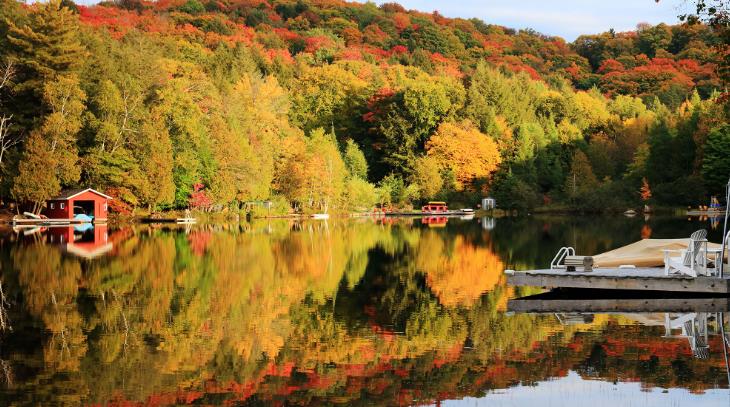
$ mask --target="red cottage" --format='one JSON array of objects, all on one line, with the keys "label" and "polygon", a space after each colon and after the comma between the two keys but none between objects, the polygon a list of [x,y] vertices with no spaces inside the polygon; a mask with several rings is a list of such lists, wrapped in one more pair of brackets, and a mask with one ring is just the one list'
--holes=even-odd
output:
[{"label": "red cottage", "polygon": [[84,214],[93,217],[93,222],[104,222],[107,220],[108,206],[108,201],[113,198],[91,188],[81,189],[63,191],[59,196],[47,201],[44,213],[49,219],[66,219],[73,220],[75,215]]}]

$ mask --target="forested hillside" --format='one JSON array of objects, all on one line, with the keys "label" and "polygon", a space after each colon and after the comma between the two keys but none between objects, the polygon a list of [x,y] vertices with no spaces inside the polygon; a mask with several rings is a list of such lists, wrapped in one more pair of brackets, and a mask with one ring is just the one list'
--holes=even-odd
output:
[{"label": "forested hillside", "polygon": [[518,31],[472,19],[456,19],[405,9],[397,4],[352,3],[334,0],[209,0],[118,1],[89,7],[56,1],[28,6],[13,0],[0,0],[0,58],[5,74],[0,80],[0,142],[1,192],[5,201],[42,202],[64,187],[91,186],[113,195],[115,211],[150,210],[191,207],[207,210],[251,208],[244,203],[272,199],[275,211],[367,210],[376,204],[407,206],[435,198],[472,205],[484,194],[495,196],[502,207],[523,209],[551,203],[595,211],[646,202],[669,205],[696,204],[721,191],[730,173],[730,135],[721,69],[727,34],[704,24],[638,25],[636,31],[582,36],[573,43],[527,30]]}]

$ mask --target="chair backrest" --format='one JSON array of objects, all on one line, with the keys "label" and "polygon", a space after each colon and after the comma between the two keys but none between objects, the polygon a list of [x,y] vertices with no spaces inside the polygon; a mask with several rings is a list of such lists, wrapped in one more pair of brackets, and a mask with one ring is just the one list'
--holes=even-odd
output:
[{"label": "chair backrest", "polygon": [[685,254],[683,261],[683,265],[687,266],[691,266],[692,262],[692,256],[697,257],[701,248],[702,243],[706,239],[707,235],[707,231],[704,229],[700,229],[691,234],[688,249]]}]

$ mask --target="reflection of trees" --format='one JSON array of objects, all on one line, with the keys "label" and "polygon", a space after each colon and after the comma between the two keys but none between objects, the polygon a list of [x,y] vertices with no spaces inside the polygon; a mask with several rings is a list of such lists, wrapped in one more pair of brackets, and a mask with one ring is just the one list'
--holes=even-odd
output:
[{"label": "reflection of trees", "polygon": [[432,230],[428,230],[423,233],[416,251],[415,263],[417,268],[426,274],[429,287],[439,298],[441,304],[449,306],[469,306],[484,293],[493,289],[502,280],[504,267],[499,258],[489,249],[469,241],[463,236],[456,236],[450,240],[445,239]]},{"label": "reflection of trees", "polygon": [[[127,240],[115,244],[115,257],[86,262],[63,256],[59,248],[37,244],[13,247],[12,258],[17,271],[7,279],[22,291],[22,305],[35,325],[21,329],[24,338],[32,331],[43,345],[43,355],[28,350],[19,361],[32,373],[17,381],[15,397],[54,403],[102,402],[123,400],[218,403],[228,399],[268,402],[377,404],[386,405],[477,395],[486,389],[507,387],[521,381],[531,382],[566,374],[570,368],[593,377],[639,378],[653,383],[681,385],[679,367],[663,379],[658,374],[668,363],[664,354],[652,363],[653,350],[636,350],[647,358],[633,365],[621,361],[621,352],[596,329],[624,332],[620,340],[629,343],[644,331],[630,331],[602,317],[585,326],[556,326],[551,316],[507,315],[500,311],[511,294],[501,278],[502,259],[491,250],[504,242],[473,225],[435,230],[406,224],[385,226],[367,222],[296,224],[273,222],[262,227],[255,224],[223,231],[201,230],[189,234],[143,229],[129,231]],[[709,371],[680,353],[676,367],[686,362],[695,374],[704,377]],[[14,332],[7,335],[10,340],[21,338]],[[632,374],[619,377],[623,368]]]},{"label": "reflection of trees", "polygon": [[79,262],[63,259],[57,248],[37,243],[31,245],[18,247],[14,250],[13,259],[19,273],[18,280],[24,291],[25,307],[31,315],[41,320],[45,328],[50,332],[51,336],[44,349],[46,363],[54,365],[56,369],[76,371],[79,367],[79,359],[86,351],[86,339],[82,330],[83,321],[77,307],[76,300],[81,274]]}]

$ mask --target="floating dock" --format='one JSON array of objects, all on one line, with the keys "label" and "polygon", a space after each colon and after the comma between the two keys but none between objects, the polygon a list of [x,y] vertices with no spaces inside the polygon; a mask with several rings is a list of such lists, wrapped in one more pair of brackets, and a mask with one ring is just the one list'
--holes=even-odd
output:
[{"label": "floating dock", "polygon": [[590,272],[569,271],[558,269],[552,269],[521,271],[506,270],[508,284],[515,286],[525,286],[555,288],[599,289],[638,291],[654,291],[696,293],[708,293],[718,295],[725,295],[730,294],[730,279],[726,278],[700,276],[694,277],[683,275],[665,275],[664,268],[597,268]]}]

